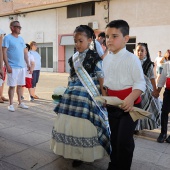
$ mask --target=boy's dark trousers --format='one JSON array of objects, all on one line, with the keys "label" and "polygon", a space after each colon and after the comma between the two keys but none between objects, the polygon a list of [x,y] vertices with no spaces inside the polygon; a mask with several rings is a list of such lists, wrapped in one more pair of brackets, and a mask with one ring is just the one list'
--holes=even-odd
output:
[{"label": "boy's dark trousers", "polygon": [[[131,165],[135,146],[133,136],[135,128],[137,124],[137,121],[134,122],[131,117],[129,113],[130,112],[125,112],[121,109],[120,108],[108,105],[107,108],[108,113],[109,121],[111,132],[111,140],[112,152],[110,156],[111,161],[109,164],[108,170],[130,170]],[[140,108],[140,104],[135,105],[135,106]]]},{"label": "boy's dark trousers", "polygon": [[163,134],[167,134],[168,117],[168,115],[170,111],[170,90],[166,89],[165,90],[163,96],[163,103],[162,107],[161,120],[161,133]]}]

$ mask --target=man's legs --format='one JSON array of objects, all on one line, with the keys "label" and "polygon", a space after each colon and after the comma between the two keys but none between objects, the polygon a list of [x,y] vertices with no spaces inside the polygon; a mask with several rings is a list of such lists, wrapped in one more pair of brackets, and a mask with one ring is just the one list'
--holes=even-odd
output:
[{"label": "man's legs", "polygon": [[14,95],[15,87],[9,86],[8,92],[9,100],[10,105],[13,105],[13,99]]},{"label": "man's legs", "polygon": [[21,85],[17,85],[16,93],[17,91],[19,106],[21,104],[21,100],[22,90],[22,86]]},{"label": "man's legs", "polygon": [[15,110],[13,104],[13,100],[15,88],[15,86],[9,86],[8,92],[9,100],[9,104],[8,109],[9,111],[14,112]]}]

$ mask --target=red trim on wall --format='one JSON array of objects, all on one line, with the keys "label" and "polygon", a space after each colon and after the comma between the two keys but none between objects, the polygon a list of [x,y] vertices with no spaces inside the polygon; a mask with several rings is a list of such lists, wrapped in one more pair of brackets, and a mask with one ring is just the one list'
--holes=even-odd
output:
[{"label": "red trim on wall", "polygon": [[58,71],[59,73],[63,73],[64,71],[64,67],[63,63],[65,62],[65,58],[64,60],[65,56],[65,46],[61,46],[60,43],[62,35],[58,35],[58,43],[59,41],[58,48]]},{"label": "red trim on wall", "polygon": [[58,72],[60,73],[64,73],[65,71],[65,46],[61,45],[60,44],[62,35],[63,36],[67,36],[72,35],[74,34],[61,34],[59,35],[58,36],[58,43],[59,41],[58,48]]}]

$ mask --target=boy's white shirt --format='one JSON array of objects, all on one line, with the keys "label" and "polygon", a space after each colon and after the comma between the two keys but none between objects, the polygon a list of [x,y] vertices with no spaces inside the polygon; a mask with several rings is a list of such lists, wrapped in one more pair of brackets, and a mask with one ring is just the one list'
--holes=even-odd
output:
[{"label": "boy's white shirt", "polygon": [[105,86],[112,90],[121,90],[126,89],[132,87],[133,91],[135,89],[138,89],[144,92],[146,88],[146,83],[144,77],[144,75],[140,60],[139,61],[138,57],[126,50],[126,48],[123,48],[117,53],[116,54],[110,53],[105,57],[103,61],[104,79],[104,86]]},{"label": "boy's white shirt", "polygon": [[168,61],[163,65],[163,69],[158,83],[157,87],[164,87],[166,80],[167,76],[168,77],[170,78],[170,61]]}]

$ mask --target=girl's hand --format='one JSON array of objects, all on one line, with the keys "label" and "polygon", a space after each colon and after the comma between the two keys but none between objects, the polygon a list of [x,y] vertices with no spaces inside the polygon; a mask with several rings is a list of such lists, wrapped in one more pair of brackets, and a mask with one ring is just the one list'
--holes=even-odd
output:
[{"label": "girl's hand", "polygon": [[124,111],[124,112],[128,112],[133,111],[134,102],[132,98],[130,97],[132,96],[127,96],[124,100],[122,106],[121,104],[121,109],[125,110]]}]

